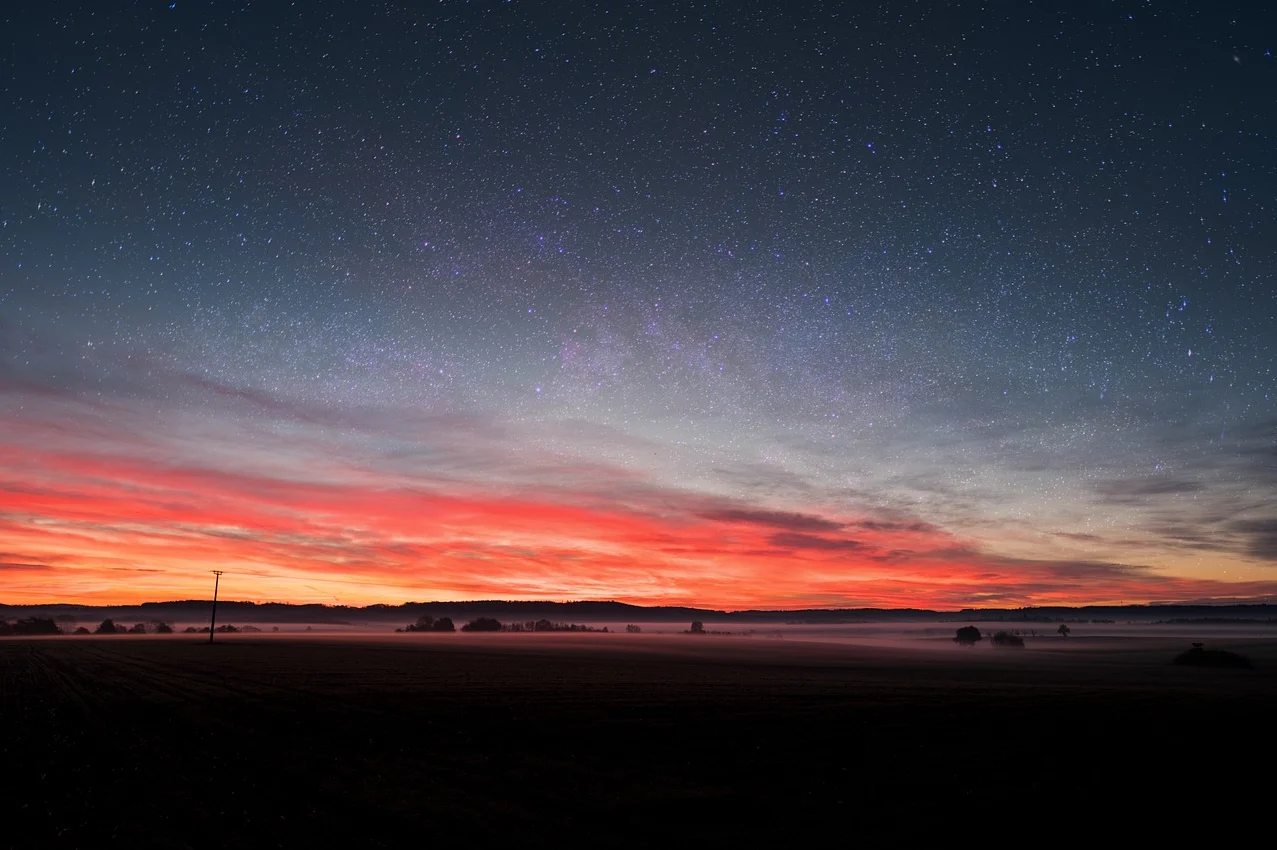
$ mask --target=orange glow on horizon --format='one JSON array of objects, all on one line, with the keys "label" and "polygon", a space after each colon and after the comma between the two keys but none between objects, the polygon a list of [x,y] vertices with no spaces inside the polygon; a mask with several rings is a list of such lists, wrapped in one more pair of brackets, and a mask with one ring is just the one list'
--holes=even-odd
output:
[{"label": "orange glow on horizon", "polygon": [[360,474],[348,484],[317,466],[305,481],[269,474],[172,465],[119,454],[23,449],[0,445],[0,601],[16,604],[56,601],[113,604],[208,596],[208,570],[227,570],[229,599],[356,604],[495,598],[555,600],[608,599],[639,604],[675,604],[719,608],[891,607],[941,608],[1087,604],[1272,595],[1273,584],[1173,578],[1142,568],[1099,563],[1004,558],[987,554],[948,531],[917,522],[894,522],[818,511],[776,512],[688,492],[640,490],[608,499],[598,493],[453,484],[448,490],[393,474]]}]

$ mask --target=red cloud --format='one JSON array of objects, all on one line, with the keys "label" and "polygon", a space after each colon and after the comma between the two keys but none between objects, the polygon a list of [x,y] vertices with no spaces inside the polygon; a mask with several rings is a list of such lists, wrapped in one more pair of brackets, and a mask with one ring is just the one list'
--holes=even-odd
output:
[{"label": "red cloud", "polygon": [[0,597],[8,602],[71,601],[129,602],[206,594],[208,569],[228,569],[236,597],[302,601],[328,598],[306,588],[320,580],[333,597],[352,604],[434,598],[608,598],[643,603],[697,604],[730,607],[897,606],[942,608],[1273,595],[1274,584],[1169,579],[1150,570],[1101,562],[1040,561],[992,557],[942,529],[917,521],[829,515],[814,506],[795,512],[644,485],[630,472],[590,489],[578,481],[609,473],[604,467],[573,468],[574,484],[534,489],[509,485],[446,482],[384,470],[355,458],[282,460],[274,470],[225,469],[212,462],[167,464],[134,454],[39,447],[30,439],[0,445]]}]

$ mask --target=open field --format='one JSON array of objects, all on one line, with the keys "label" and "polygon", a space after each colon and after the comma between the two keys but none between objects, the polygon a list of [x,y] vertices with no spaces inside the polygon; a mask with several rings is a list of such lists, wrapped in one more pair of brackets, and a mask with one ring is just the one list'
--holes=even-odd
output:
[{"label": "open field", "polygon": [[1168,663],[1185,642],[1160,638],[1037,641],[1023,651],[957,647],[944,640],[898,646],[678,635],[410,635],[346,639],[235,635],[210,646],[202,638],[124,636],[0,641],[0,704],[4,768],[12,779],[0,841],[5,846],[263,847],[320,846],[395,847],[442,840],[538,844],[584,841],[600,846],[761,844],[829,831],[848,839],[929,834],[994,836],[1014,822],[1038,821],[1029,838],[1124,822],[1133,834],[1177,833],[1197,822],[1220,836],[1252,826],[1268,805],[1266,781],[1274,754],[1270,725],[1277,705],[1277,640],[1238,637],[1226,645],[1256,659],[1257,670],[1182,669]]}]

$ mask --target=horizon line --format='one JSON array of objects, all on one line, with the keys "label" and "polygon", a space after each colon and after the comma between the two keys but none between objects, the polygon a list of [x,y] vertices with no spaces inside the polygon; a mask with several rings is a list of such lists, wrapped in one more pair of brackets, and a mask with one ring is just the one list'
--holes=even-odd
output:
[{"label": "horizon line", "polygon": [[[362,606],[341,603],[233,600],[218,600],[219,605],[283,606],[364,611],[373,608],[395,609],[423,605],[472,605],[491,604],[514,605],[614,605],[643,610],[683,609],[723,614],[875,611],[880,612],[913,612],[939,614],[985,611],[1075,610],[1088,608],[1127,609],[1185,607],[1253,607],[1277,606],[1275,601],[1225,599],[1182,601],[1155,601],[1111,604],[1099,603],[1004,606],[971,606],[950,609],[882,606],[776,608],[722,608],[691,604],[640,605],[612,599],[538,600],[489,598],[460,600],[417,600],[398,603],[370,603]],[[57,601],[33,603],[11,603],[0,601],[0,608],[19,609],[63,606],[92,609],[121,609],[184,604],[212,604],[212,599],[187,598],[124,603],[97,604],[69,601]]]}]

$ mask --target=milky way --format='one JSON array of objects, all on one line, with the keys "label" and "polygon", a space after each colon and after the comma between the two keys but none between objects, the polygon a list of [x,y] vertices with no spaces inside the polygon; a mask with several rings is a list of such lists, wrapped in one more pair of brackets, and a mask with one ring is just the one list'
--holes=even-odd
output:
[{"label": "milky way", "polygon": [[117,601],[206,595],[208,569],[226,569],[225,588],[235,598],[355,602],[469,598],[603,598],[732,606],[992,605],[1277,598],[1277,413],[1273,367],[1277,320],[1277,25],[1253,3],[1102,2],[605,4],[33,3],[2,13],[5,65],[0,135],[0,601]]}]

